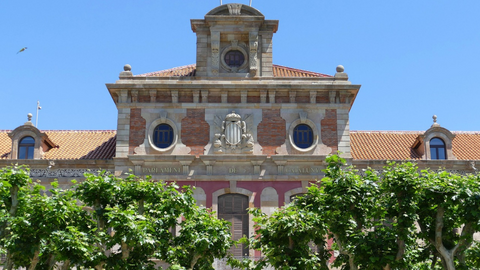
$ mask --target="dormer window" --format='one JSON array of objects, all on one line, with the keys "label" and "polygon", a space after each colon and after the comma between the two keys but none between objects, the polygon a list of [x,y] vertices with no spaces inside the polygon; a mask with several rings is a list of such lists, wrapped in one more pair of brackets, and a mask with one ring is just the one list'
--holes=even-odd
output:
[{"label": "dormer window", "polygon": [[19,144],[18,151],[18,159],[32,159],[34,158],[35,140],[35,139],[29,136],[22,138]]},{"label": "dormer window", "polygon": [[50,140],[46,134],[39,131],[31,122],[32,114],[28,114],[28,121],[24,123],[24,125],[18,127],[7,135],[12,139],[10,159],[41,159],[44,153],[57,146]]},{"label": "dormer window", "polygon": [[439,138],[434,138],[430,140],[430,149],[431,159],[434,160],[445,160],[446,158],[446,148],[445,144],[443,140]]},{"label": "dormer window", "polygon": [[419,135],[412,146],[412,157],[417,159],[417,157],[428,160],[455,160],[456,158],[453,153],[452,146],[452,142],[455,137],[450,131],[440,126],[437,122],[437,117],[435,114],[433,117],[434,122],[432,126],[423,134]]}]

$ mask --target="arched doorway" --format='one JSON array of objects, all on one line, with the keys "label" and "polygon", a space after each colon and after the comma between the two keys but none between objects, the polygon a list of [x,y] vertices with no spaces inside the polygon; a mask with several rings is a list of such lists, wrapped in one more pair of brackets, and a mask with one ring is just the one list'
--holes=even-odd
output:
[{"label": "arched doorway", "polygon": [[[226,194],[218,197],[218,217],[227,221],[231,222],[231,231],[233,240],[238,240],[244,236],[244,235],[248,237],[249,233],[249,220],[248,211],[249,203],[248,196],[243,195],[239,194]],[[236,246],[232,246],[230,250],[233,255],[238,258],[243,257],[249,257],[249,251],[247,246],[243,244]]]}]

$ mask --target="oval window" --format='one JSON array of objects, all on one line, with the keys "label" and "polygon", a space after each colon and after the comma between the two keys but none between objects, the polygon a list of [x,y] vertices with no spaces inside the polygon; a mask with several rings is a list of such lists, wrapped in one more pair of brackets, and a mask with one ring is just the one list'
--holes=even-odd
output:
[{"label": "oval window", "polygon": [[237,50],[231,50],[226,53],[224,59],[226,64],[230,67],[238,67],[242,66],[245,60],[244,54],[241,51]]},{"label": "oval window", "polygon": [[166,124],[161,124],[157,126],[156,126],[153,133],[153,142],[156,147],[161,148],[166,148],[170,146],[173,142],[174,138],[174,134],[173,129],[170,125]]},{"label": "oval window", "polygon": [[304,149],[309,148],[313,143],[313,132],[312,128],[308,125],[304,124],[301,124],[296,126],[293,132],[293,136],[294,144],[298,147]]}]

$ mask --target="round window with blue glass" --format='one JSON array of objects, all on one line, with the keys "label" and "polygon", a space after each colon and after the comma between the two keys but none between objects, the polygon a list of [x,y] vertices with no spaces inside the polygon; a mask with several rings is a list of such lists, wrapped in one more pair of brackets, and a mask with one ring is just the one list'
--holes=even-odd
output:
[{"label": "round window with blue glass", "polygon": [[153,142],[156,147],[161,148],[166,148],[172,145],[174,138],[174,133],[173,129],[170,125],[166,124],[161,124],[157,126],[156,126],[153,133]]},{"label": "round window with blue glass", "polygon": [[295,146],[302,149],[306,149],[312,146],[314,137],[312,128],[308,125],[304,124],[300,124],[295,127],[293,133],[293,139]]}]

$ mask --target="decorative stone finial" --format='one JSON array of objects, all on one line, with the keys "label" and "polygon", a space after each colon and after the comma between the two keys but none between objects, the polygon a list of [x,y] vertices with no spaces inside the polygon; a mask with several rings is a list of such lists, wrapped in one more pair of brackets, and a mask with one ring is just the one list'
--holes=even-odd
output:
[{"label": "decorative stone finial", "polygon": [[[336,68],[337,73],[336,73],[334,77],[336,81],[344,81],[348,81],[348,74],[346,73],[344,73],[344,67],[342,65],[338,65]],[[345,82],[341,82],[343,83]]]},{"label": "decorative stone finial", "polygon": [[24,123],[24,125],[28,125],[33,126],[33,123],[31,122],[33,115],[30,113],[27,114],[28,121]]},{"label": "decorative stone finial", "polygon": [[430,127],[440,127],[440,124],[437,123],[437,117],[438,116],[434,115],[431,117],[433,118],[433,122],[434,122],[432,126]]},{"label": "decorative stone finial", "polygon": [[131,71],[131,66],[128,64],[127,63],[124,67],[124,71],[120,72],[119,78],[122,79],[126,77],[133,77],[133,75]]}]

